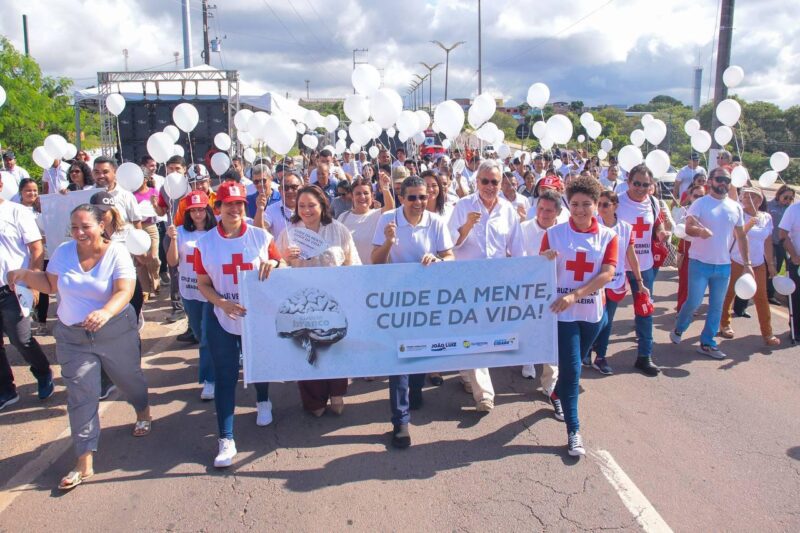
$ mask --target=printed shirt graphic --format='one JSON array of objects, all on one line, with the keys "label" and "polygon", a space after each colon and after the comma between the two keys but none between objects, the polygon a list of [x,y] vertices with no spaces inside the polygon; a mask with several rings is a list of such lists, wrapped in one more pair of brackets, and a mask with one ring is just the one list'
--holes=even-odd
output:
[{"label": "printed shirt graphic", "polygon": [[[222,235],[222,225],[218,225],[216,230],[209,231],[197,242],[194,257],[194,266],[196,273],[209,275],[217,293],[227,300],[239,303],[239,271],[250,270],[258,270],[262,262],[270,259],[281,260],[271,235],[265,230],[243,224],[242,231],[238,237],[226,238]],[[223,329],[232,334],[242,335],[242,320],[228,317],[220,307],[214,307],[214,311]]]},{"label": "printed shirt graphic", "polygon": [[178,266],[180,295],[186,299],[205,302],[208,300],[200,293],[197,287],[197,274],[194,267],[195,251],[197,245],[197,241],[209,232],[199,230],[192,232],[188,231],[183,227],[177,227],[178,234],[177,238],[178,246],[179,262]]},{"label": "printed shirt graphic", "polygon": [[[608,264],[616,267],[618,254],[617,247],[618,237],[612,230],[599,224],[594,218],[591,227],[584,233],[574,228],[572,221],[549,228],[542,242],[542,251],[552,249],[557,251],[557,291],[556,298],[569,293],[582,286],[599,273],[602,265]],[[604,303],[604,295],[602,289],[577,300],[574,304],[557,315],[560,322],[569,322],[582,321],[596,323],[602,319]]]},{"label": "printed shirt graphic", "polygon": [[636,202],[629,197],[627,192],[619,194],[619,204],[617,212],[617,217],[631,225],[635,252],[639,261],[642,272],[653,267],[652,242],[652,232],[655,221],[652,203],[649,196],[642,202]]}]

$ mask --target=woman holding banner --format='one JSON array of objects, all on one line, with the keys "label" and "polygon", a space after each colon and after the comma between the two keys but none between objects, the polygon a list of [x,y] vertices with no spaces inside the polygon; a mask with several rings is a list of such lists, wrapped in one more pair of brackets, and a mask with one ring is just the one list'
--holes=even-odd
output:
[{"label": "woman holding banner", "polygon": [[[402,207],[388,212],[380,218],[373,239],[372,263],[376,264],[395,263],[420,263],[424,266],[441,261],[450,261],[454,259],[452,238],[443,219],[438,215],[427,210],[428,190],[424,178],[410,176],[403,181],[400,192]],[[399,448],[407,448],[411,443],[408,427],[410,420],[410,410],[418,408],[422,405],[422,388],[426,374],[390,376],[390,399],[392,414],[393,431],[392,446]]]},{"label": "woman holding banner", "polygon": [[[352,235],[347,227],[331,217],[328,199],[324,192],[317,185],[309,185],[299,189],[297,197],[297,209],[291,220],[291,224],[278,238],[278,248],[290,266],[297,268],[312,267],[324,267],[348,265],[362,265]],[[330,400],[330,410],[339,416],[344,408],[344,395],[347,391],[348,378],[298,381],[303,408],[317,417],[322,416]],[[298,244],[304,233],[312,238],[322,239],[322,245],[313,249],[302,249]]]},{"label": "woman holding banner", "polygon": [[[215,385],[214,396],[219,434],[219,450],[213,465],[218,468],[230,466],[237,452],[233,434],[235,391],[239,376],[242,327],[241,319],[247,311],[239,302],[239,280],[242,270],[258,271],[259,279],[266,279],[272,269],[281,266],[282,262],[271,235],[265,230],[247,225],[245,221],[246,191],[244,186],[235,182],[223,182],[217,190],[217,199],[220,203],[221,218],[218,225],[197,241],[193,259],[200,292],[211,304],[204,309],[205,332],[214,369]],[[256,425],[265,426],[272,422],[272,406],[267,383],[256,383],[257,409]]]},{"label": "woman holding banner", "polygon": [[352,186],[353,207],[339,216],[338,221],[345,225],[350,231],[359,256],[363,264],[371,264],[372,241],[378,221],[382,214],[394,209],[394,199],[391,193],[391,182],[385,174],[381,181],[380,186],[387,204],[381,209],[373,209],[374,198],[371,180],[362,177],[354,179]]},{"label": "woman holding banner", "polygon": [[597,211],[599,198],[603,189],[599,182],[591,177],[572,178],[566,189],[570,212],[569,222],[549,228],[542,242],[541,253],[557,263],[557,298],[550,306],[551,310],[558,314],[558,335],[559,375],[556,390],[564,409],[568,435],[568,453],[572,456],[586,455],[579,431],[578,400],[582,355],[588,353],[602,328],[604,301],[603,288],[613,279],[618,259],[618,237],[613,230],[598,222],[594,215]]}]

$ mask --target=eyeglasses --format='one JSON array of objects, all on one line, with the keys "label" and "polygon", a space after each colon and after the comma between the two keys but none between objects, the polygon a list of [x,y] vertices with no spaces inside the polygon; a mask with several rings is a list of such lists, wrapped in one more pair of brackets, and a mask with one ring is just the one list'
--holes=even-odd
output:
[{"label": "eyeglasses", "polygon": [[718,183],[721,183],[728,184],[731,182],[731,178],[724,176],[716,176],[712,178],[712,179]]},{"label": "eyeglasses", "polygon": [[427,201],[428,197],[429,196],[425,194],[417,195],[413,194],[405,195],[405,199],[410,202],[414,202],[419,201],[423,202]]},{"label": "eyeglasses", "polygon": [[634,187],[650,187],[651,184],[648,182],[642,182],[634,181],[630,184]]},{"label": "eyeglasses", "polygon": [[608,208],[614,205],[617,205],[612,202],[599,202],[598,205],[598,207],[603,208]]},{"label": "eyeglasses", "polygon": [[482,185],[487,186],[485,185],[490,185],[494,187],[496,187],[499,185],[499,181],[494,179],[492,179],[482,178],[480,181]]},{"label": "eyeglasses", "polygon": [[81,173],[83,172],[79,169],[74,169],[70,170],[70,173]]},{"label": "eyeglasses", "polygon": [[283,188],[287,191],[295,191],[299,190],[300,186],[298,185],[288,185]]},{"label": "eyeglasses", "polygon": [[252,180],[254,184],[258,185],[260,184],[264,184],[268,181],[265,179],[261,179],[257,180]]}]

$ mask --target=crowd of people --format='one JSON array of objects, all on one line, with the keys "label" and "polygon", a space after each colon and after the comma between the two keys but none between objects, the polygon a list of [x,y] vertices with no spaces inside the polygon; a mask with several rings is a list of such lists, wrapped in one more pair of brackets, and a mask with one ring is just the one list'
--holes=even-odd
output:
[{"label": "crowd of people", "polygon": [[[146,380],[141,368],[142,308],[168,286],[172,310],[167,322],[187,319],[187,328],[176,340],[198,345],[200,400],[215,402],[219,441],[214,466],[229,467],[235,459],[234,412],[240,368],[242,318],[247,312],[239,299],[239,273],[250,269],[266,280],[275,268],[307,268],[417,262],[431,269],[441,261],[498,260],[509,257],[542,256],[556,263],[557,291],[550,308],[557,318],[558,364],[542,366],[541,385],[557,419],[565,422],[568,454],[584,455],[578,412],[579,381],[583,367],[613,375],[609,342],[616,312],[630,290],[635,322],[636,369],[652,378],[661,372],[653,356],[653,300],[670,301],[674,295],[656,294],[655,281],[663,265],[678,267],[677,316],[668,336],[678,345],[708,292],[708,306],[697,352],[717,360],[726,357],[716,339],[735,337],[730,316],[747,316],[747,301],[736,297],[734,282],[747,273],[756,280],[754,300],[764,344],[778,346],[769,305],[781,305],[772,282],[784,265],[794,284],[800,284],[800,206],[791,187],[781,186],[770,201],[753,183],[738,189],[731,185],[731,171],[737,163],[729,152],[721,151],[712,171],[705,171],[695,153],[678,173],[673,190],[665,192],[644,163],[624,172],[612,156],[606,163],[580,149],[505,158],[471,149],[413,159],[400,147],[394,155],[383,146],[375,159],[344,151],[339,159],[328,149],[303,154],[302,160],[258,158],[250,165],[236,156],[214,188],[207,168],[173,155],[161,169],[150,156],[140,159],[144,180],[136,191],[124,190],[116,180],[117,160],[103,156],[91,160],[82,152],[71,162],[55,161],[40,179],[45,195],[92,189],[91,200],[71,211],[70,239],[46,257],[40,216],[39,183],[18,166],[11,151],[3,155],[5,170],[18,182],[19,194],[12,200],[0,200],[0,316],[3,332],[27,362],[36,380],[41,401],[54,394],[53,372],[35,336],[52,334],[68,397],[68,415],[78,462],[58,485],[66,491],[91,476],[99,434],[98,403],[118,387],[135,411],[134,437],[147,436],[152,425]],[[391,444],[399,449],[411,446],[410,411],[422,408],[426,378],[434,387],[444,383],[441,374],[389,376]],[[344,413],[348,379],[298,381],[300,404],[312,416]],[[480,413],[493,411],[495,392],[489,368],[461,370],[459,379]],[[0,347],[0,410],[20,400],[4,350]],[[314,231],[327,245],[323,253],[307,258],[293,240],[294,230]],[[254,386],[258,426],[273,422],[268,382]],[[169,198],[163,175],[185,174],[191,189],[183,198]],[[132,256],[125,246],[130,230],[144,229],[152,244],[145,253]],[[34,292],[33,309],[24,309],[15,292],[22,285]],[[790,342],[800,340],[800,318],[790,312]],[[57,318],[48,326],[48,295],[57,295]],[[788,296],[791,311],[800,306],[800,290]],[[535,365],[521,367],[523,377],[536,378]]]}]

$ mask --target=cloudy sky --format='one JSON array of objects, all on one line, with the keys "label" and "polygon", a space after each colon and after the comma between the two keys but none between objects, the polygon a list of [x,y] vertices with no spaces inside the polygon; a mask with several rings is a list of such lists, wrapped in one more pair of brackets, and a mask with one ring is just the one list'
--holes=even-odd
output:
[{"label": "cloudy sky", "polygon": [[[552,100],[582,100],[588,104],[632,104],[646,101],[658,94],[668,94],[690,104],[693,66],[704,67],[702,101],[712,95],[709,83],[718,10],[718,0],[495,0],[482,2],[483,40],[483,89],[515,105],[524,99],[529,85],[540,80],[550,85]],[[414,75],[428,72],[418,62],[444,62],[444,52],[428,41],[439,40],[448,45],[461,40],[467,42],[451,53],[448,97],[474,97],[478,88],[477,0],[405,0],[401,1],[335,0],[212,0],[211,37],[224,38],[222,54],[212,53],[212,66],[239,70],[243,79],[264,90],[273,90],[299,97],[305,95],[305,79],[310,80],[311,97],[340,97],[353,92],[350,83],[354,48],[368,48],[368,62],[383,70],[384,84],[404,94]],[[181,0],[4,0],[0,31],[22,50],[22,13],[28,14],[31,52],[47,75],[72,77],[79,88],[95,84],[97,71],[124,70],[123,49],[128,49],[130,70],[174,69],[174,51],[182,52]],[[743,67],[747,76],[736,92],[745,98],[766,100],[784,107],[800,104],[800,12],[800,1],[760,0],[737,3],[734,24],[732,63]],[[193,63],[201,63],[202,37],[201,0],[191,0]],[[444,85],[443,65],[433,73],[433,101],[442,100]]]}]

